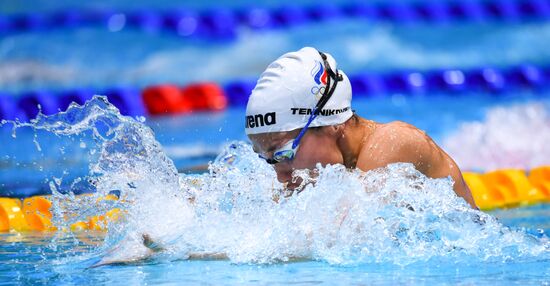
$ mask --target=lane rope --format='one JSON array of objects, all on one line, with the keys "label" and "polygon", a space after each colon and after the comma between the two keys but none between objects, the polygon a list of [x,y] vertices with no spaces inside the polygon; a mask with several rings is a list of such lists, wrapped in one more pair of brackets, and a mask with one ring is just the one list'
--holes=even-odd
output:
[{"label": "lane rope", "polygon": [[286,28],[311,23],[334,21],[346,18],[388,22],[405,25],[422,23],[443,25],[451,23],[469,22],[480,23],[489,22],[512,23],[550,20],[550,0],[532,0],[440,1],[434,0],[411,2],[404,2],[395,0],[382,3],[369,3],[365,1],[357,1],[337,4],[327,3],[318,3],[314,5],[300,6],[292,4],[278,7],[246,7],[233,9],[223,8],[212,8],[200,11],[182,8],[175,8],[169,11],[159,11],[143,9],[128,11],[118,11],[114,9],[68,9],[47,13],[32,12],[9,15],[0,15],[0,34],[11,34],[32,31],[43,31],[62,28],[94,27],[103,27],[109,31],[116,32],[126,29],[137,29],[150,33],[170,33],[183,37],[196,37],[210,39],[231,39],[237,36],[239,28],[244,27],[255,30]]},{"label": "lane rope", "polygon": [[[160,84],[147,87],[142,90],[134,87],[122,86],[106,88],[79,88],[57,91],[45,89],[30,91],[18,95],[0,91],[0,119],[12,120],[16,118],[25,121],[36,116],[40,107],[43,113],[47,115],[65,110],[71,102],[82,104],[95,94],[104,95],[125,115],[151,115],[187,113],[199,111],[218,111],[230,106],[245,106],[249,96],[256,83],[255,79],[239,79],[221,84],[210,82],[193,83],[183,86],[171,84]],[[504,93],[521,90],[543,91],[550,86],[550,66],[521,65],[507,68],[439,69],[430,71],[393,71],[384,73],[358,72],[349,76],[355,98],[385,96],[398,93],[411,96],[444,93],[452,95],[457,94],[467,94],[474,95],[480,92],[493,94],[497,96]]]}]

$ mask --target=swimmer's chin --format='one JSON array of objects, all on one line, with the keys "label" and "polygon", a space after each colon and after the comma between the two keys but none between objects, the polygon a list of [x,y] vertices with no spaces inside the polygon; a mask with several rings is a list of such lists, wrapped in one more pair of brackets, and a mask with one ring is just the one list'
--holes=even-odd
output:
[{"label": "swimmer's chin", "polygon": [[293,195],[293,194],[297,194],[301,192],[305,189],[306,185],[310,183],[315,183],[309,179],[306,183],[303,178],[299,177],[294,177],[291,181],[285,182],[283,185],[283,190],[282,192],[284,197],[289,197]]},{"label": "swimmer's chin", "polygon": [[284,189],[289,190],[287,191],[292,191],[292,192],[296,191],[300,192],[304,187],[301,183],[292,182],[288,182],[284,184]]}]

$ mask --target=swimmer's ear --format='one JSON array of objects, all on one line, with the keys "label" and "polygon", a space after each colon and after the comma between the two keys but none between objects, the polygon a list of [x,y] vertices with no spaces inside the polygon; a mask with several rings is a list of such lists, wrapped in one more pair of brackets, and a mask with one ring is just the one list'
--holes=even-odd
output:
[{"label": "swimmer's ear", "polygon": [[338,124],[336,125],[326,126],[326,128],[324,128],[325,132],[329,133],[327,134],[338,136],[342,134],[344,129],[344,125],[342,124]]}]

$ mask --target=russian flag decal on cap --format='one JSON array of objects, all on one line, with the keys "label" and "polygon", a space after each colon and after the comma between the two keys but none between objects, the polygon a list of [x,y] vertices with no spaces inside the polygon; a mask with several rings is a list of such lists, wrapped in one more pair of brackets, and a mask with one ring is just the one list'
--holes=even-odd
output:
[{"label": "russian flag decal on cap", "polygon": [[325,85],[326,85],[327,74],[326,71],[321,63],[322,62],[316,61],[316,65],[313,68],[311,72],[312,77],[313,75],[314,80],[318,85],[322,83]]}]

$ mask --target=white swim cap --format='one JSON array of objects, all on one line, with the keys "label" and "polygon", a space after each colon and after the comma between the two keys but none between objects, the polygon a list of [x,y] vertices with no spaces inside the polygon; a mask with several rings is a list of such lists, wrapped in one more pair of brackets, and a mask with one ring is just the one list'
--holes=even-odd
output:
[{"label": "white swim cap", "polygon": [[[248,100],[246,111],[246,134],[252,134],[289,131],[304,127],[317,103],[323,94],[329,76],[322,57],[316,49],[309,47],[305,47],[298,51],[285,54],[269,65],[260,77]],[[337,82],[334,92],[319,114],[311,123],[310,127],[327,126],[341,124],[348,120],[353,114],[351,107],[352,92],[349,78],[339,69],[338,73],[342,76],[342,80]],[[335,73],[338,65],[332,56],[325,53],[327,62]],[[335,81],[331,80],[331,87]]]}]

